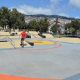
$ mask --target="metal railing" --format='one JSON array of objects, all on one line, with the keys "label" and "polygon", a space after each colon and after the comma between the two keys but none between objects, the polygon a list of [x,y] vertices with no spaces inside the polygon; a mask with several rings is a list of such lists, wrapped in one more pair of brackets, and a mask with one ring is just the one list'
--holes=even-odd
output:
[{"label": "metal railing", "polygon": [[35,36],[33,37],[38,38],[33,34],[27,33],[30,35]]},{"label": "metal railing", "polygon": [[12,44],[15,49],[15,44],[12,39],[11,39],[7,36],[0,36],[0,40],[3,41],[7,41],[11,43],[11,46]]},{"label": "metal railing", "polygon": [[8,40],[11,44],[12,45],[13,45],[14,49],[15,47],[16,49],[15,44],[12,39],[10,39],[7,35],[7,42]]},{"label": "metal railing", "polygon": [[0,36],[0,40],[5,41],[7,41],[7,36]]},{"label": "metal railing", "polygon": [[35,36],[33,37],[38,38],[33,34],[30,35]]}]

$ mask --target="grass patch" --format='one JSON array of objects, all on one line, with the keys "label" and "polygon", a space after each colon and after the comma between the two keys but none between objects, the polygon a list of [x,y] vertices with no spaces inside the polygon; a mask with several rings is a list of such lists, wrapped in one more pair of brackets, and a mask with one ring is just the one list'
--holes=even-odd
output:
[{"label": "grass patch", "polygon": [[65,37],[66,36],[66,37],[69,36],[73,36],[69,34],[69,35],[52,35],[57,38]]}]

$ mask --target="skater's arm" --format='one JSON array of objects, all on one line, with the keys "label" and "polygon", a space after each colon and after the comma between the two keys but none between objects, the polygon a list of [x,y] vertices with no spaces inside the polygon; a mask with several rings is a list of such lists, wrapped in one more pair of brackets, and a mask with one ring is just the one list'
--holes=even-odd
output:
[{"label": "skater's arm", "polygon": [[26,39],[26,35],[25,38],[23,39]]},{"label": "skater's arm", "polygon": [[19,39],[21,35],[20,33],[19,37]]},{"label": "skater's arm", "polygon": [[26,39],[27,33],[26,34],[24,39]]}]

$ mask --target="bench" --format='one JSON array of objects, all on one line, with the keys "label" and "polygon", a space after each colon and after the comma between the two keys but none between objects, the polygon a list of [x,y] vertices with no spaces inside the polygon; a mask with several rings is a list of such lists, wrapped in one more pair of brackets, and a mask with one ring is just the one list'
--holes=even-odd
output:
[{"label": "bench", "polygon": [[25,41],[32,46],[34,46],[34,44],[35,43],[31,42]]},{"label": "bench", "polygon": [[0,42],[9,42],[7,41],[6,41],[0,40]]},{"label": "bench", "polygon": [[46,38],[46,36],[42,34],[37,34],[43,38]]},{"label": "bench", "polygon": [[26,37],[27,38],[31,38],[31,35],[27,34]]},{"label": "bench", "polygon": [[11,33],[11,36],[13,36],[17,35],[17,33]]}]

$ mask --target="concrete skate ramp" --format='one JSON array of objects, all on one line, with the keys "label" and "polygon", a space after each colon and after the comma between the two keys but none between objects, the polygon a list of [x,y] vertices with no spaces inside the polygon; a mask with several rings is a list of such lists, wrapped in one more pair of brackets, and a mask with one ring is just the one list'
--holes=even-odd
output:
[{"label": "concrete skate ramp", "polygon": [[10,35],[9,32],[0,32],[0,35],[9,36]]},{"label": "concrete skate ramp", "polygon": [[[3,49],[14,48],[14,46],[10,44],[12,43],[8,42],[0,42],[0,49]],[[13,41],[15,44],[15,48],[21,48],[20,44],[20,40],[13,40]],[[30,47],[31,45],[24,41],[24,47]]]},{"label": "concrete skate ramp", "polygon": [[42,34],[46,36],[46,38],[54,38],[51,34],[45,33]]},{"label": "concrete skate ramp", "polygon": [[63,42],[72,43],[80,43],[80,39],[78,38],[54,38],[56,39],[51,39],[51,40]]},{"label": "concrete skate ramp", "polygon": [[30,34],[35,38],[41,38],[36,31],[29,31]]},{"label": "concrete skate ramp", "polygon": [[[21,45],[20,40],[13,40],[15,44],[16,49],[17,48],[22,47],[20,45],[20,43]],[[32,45],[30,45],[26,42],[24,40],[24,47],[30,47]]]},{"label": "concrete skate ramp", "polygon": [[12,48],[15,48],[9,43],[11,42],[0,42],[0,49]]}]

